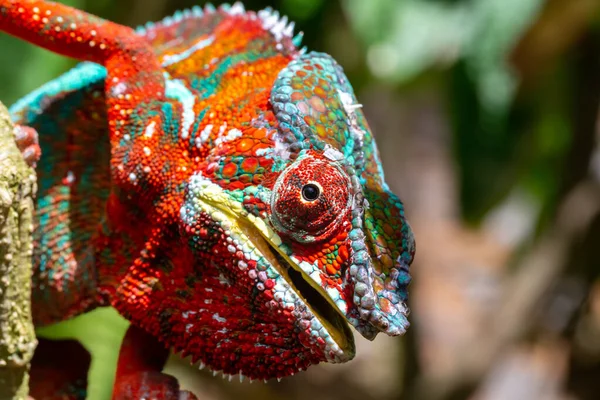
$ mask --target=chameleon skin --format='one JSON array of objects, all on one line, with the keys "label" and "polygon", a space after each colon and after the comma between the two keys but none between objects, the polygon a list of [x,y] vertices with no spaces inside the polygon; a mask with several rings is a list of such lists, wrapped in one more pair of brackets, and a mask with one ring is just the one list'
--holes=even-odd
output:
[{"label": "chameleon skin", "polygon": [[346,362],[354,356],[354,343],[349,323],[370,340],[379,332],[398,336],[408,328],[407,287],[410,280],[408,269],[414,255],[414,240],[400,201],[387,187],[374,139],[351,87],[340,66],[329,55],[299,49],[301,36],[293,36],[293,25],[273,11],[247,12],[238,2],[232,6],[194,8],[136,31],[58,4],[42,1],[0,0],[0,29],[58,53],[95,63],[85,63],[23,99],[10,109],[16,122],[38,130],[43,154],[38,164],[39,186],[33,302],[37,324],[57,322],[98,306],[111,305],[132,322],[171,349],[225,374],[241,374],[253,379],[281,378],[320,362]]}]

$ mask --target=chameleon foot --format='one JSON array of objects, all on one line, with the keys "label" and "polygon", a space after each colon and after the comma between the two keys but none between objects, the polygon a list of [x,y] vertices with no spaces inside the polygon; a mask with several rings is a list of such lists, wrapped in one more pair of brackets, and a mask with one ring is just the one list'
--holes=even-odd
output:
[{"label": "chameleon foot", "polygon": [[41,155],[41,150],[39,144],[37,131],[31,127],[20,125],[16,125],[14,130],[16,143],[24,158],[28,165],[35,167],[36,162],[38,161]]},{"label": "chameleon foot", "polygon": [[113,400],[131,400],[136,399],[159,400],[197,400],[196,396],[187,391],[180,391],[178,381],[172,376],[161,373],[168,356],[168,350],[153,337],[141,329],[134,326],[130,326],[121,346],[117,370],[116,381],[113,391]]},{"label": "chameleon foot", "polygon": [[197,400],[196,396],[190,392],[186,391],[180,391],[178,381],[172,376],[154,371],[142,371],[144,372],[134,373],[120,378],[114,388],[113,396],[113,400],[130,400],[137,399],[160,400]]}]

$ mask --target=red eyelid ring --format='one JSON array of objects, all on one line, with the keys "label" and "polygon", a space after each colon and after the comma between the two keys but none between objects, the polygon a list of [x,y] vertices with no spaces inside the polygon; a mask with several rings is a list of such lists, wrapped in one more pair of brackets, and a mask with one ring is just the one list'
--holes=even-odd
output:
[{"label": "red eyelid ring", "polygon": [[[271,203],[271,221],[276,230],[281,234],[290,237],[298,242],[309,243],[327,240],[336,234],[350,209],[352,198],[350,180],[347,174],[338,164],[319,155],[309,154],[298,159],[281,174],[274,185]],[[312,200],[305,199],[302,193],[303,188],[313,183],[319,190],[319,196]]]}]

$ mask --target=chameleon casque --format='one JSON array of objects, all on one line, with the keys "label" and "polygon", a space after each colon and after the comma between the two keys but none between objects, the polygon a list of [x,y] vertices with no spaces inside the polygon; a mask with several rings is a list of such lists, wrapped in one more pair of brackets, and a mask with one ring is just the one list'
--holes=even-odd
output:
[{"label": "chameleon casque", "polygon": [[[387,187],[375,142],[352,88],[340,66],[328,55],[300,49],[301,34],[294,36],[292,23],[269,8],[255,14],[239,5],[195,8],[135,30],[56,3],[26,0],[0,0],[0,30],[61,54],[87,61],[19,101],[10,109],[14,122],[38,131],[42,155],[37,165],[39,188],[36,206],[33,303],[34,321],[39,326],[64,320],[99,306],[113,306],[133,324],[124,341],[135,348],[161,345],[224,374],[240,374],[252,379],[282,378],[320,362],[344,362],[354,358],[355,348],[350,325],[370,340],[379,332],[400,336],[408,326],[406,305],[409,267],[414,255],[415,243],[400,200]],[[152,368],[138,367],[139,351],[123,347],[118,369],[115,398],[147,398],[153,378],[139,373]],[[128,396],[118,392],[126,374],[130,382]],[[160,373],[162,363],[153,366]]]}]

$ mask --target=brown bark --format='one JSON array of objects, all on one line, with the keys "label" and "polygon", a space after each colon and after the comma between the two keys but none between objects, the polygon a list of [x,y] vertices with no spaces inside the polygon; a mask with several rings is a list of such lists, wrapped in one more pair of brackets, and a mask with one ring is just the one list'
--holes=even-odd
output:
[{"label": "brown bark", "polygon": [[32,322],[30,297],[31,291],[31,268],[33,213],[33,197],[36,191],[36,178],[35,171],[27,165],[15,143],[12,124],[6,108],[0,103],[0,399],[20,400],[28,398],[29,366],[37,342]]}]

